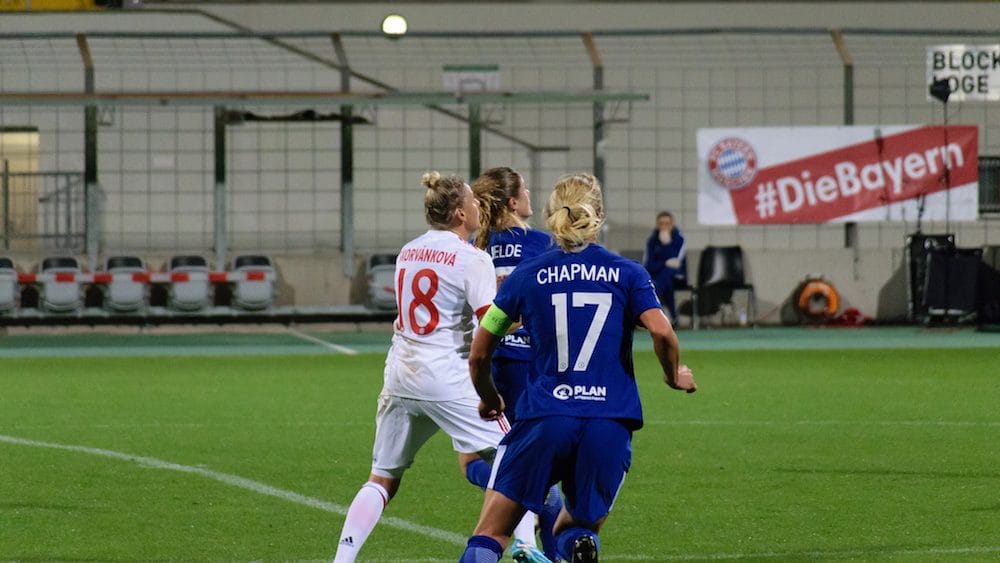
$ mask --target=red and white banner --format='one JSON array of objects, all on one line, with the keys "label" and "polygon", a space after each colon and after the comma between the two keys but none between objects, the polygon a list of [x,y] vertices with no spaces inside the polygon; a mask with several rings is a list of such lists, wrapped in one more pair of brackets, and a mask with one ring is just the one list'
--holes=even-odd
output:
[{"label": "red and white banner", "polygon": [[977,126],[884,126],[825,127],[702,129],[697,131],[699,203],[697,220],[704,225],[764,224],[798,224],[859,221],[916,221],[920,212],[924,221],[941,220],[972,221],[978,217],[978,131]]}]

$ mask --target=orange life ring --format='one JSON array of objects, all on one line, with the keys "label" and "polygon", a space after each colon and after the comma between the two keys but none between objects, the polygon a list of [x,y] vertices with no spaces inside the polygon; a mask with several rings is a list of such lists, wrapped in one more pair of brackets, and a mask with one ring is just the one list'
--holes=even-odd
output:
[{"label": "orange life ring", "polygon": [[814,278],[806,281],[799,292],[796,302],[799,312],[807,316],[815,318],[832,318],[836,313],[839,307],[839,295],[833,286],[825,280]]}]

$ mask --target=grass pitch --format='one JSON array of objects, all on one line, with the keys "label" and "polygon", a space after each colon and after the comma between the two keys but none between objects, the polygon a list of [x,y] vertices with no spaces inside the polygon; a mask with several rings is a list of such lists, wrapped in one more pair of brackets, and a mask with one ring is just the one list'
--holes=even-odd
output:
[{"label": "grass pitch", "polygon": [[[635,434],[633,467],[602,536],[602,561],[738,560],[743,561],[994,561],[1000,558],[1000,392],[997,348],[918,349],[689,351],[682,356],[695,370],[700,392],[689,396],[665,388],[650,351],[635,355],[647,426]],[[0,560],[320,560],[332,557],[346,507],[367,475],[384,354],[294,354],[282,355],[91,357],[0,358]],[[456,561],[478,515],[482,495],[462,478],[448,440],[439,434],[421,451],[400,492],[362,552],[362,561]]]}]

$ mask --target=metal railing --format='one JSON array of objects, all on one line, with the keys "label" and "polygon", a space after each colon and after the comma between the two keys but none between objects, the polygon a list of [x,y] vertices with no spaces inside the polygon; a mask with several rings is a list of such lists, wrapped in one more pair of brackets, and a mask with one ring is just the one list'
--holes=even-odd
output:
[{"label": "metal railing", "polygon": [[75,253],[84,250],[86,223],[85,192],[82,172],[11,172],[5,161],[0,179],[0,199],[2,203],[2,226],[4,250],[56,249]]}]

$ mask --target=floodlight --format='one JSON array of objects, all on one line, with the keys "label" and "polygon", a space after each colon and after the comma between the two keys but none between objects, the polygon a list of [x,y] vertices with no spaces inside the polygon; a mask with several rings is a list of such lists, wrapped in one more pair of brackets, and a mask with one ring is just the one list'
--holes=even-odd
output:
[{"label": "floodlight", "polygon": [[390,14],[384,18],[381,28],[383,33],[390,38],[398,38],[404,36],[408,28],[407,20],[402,16],[398,14]]}]

